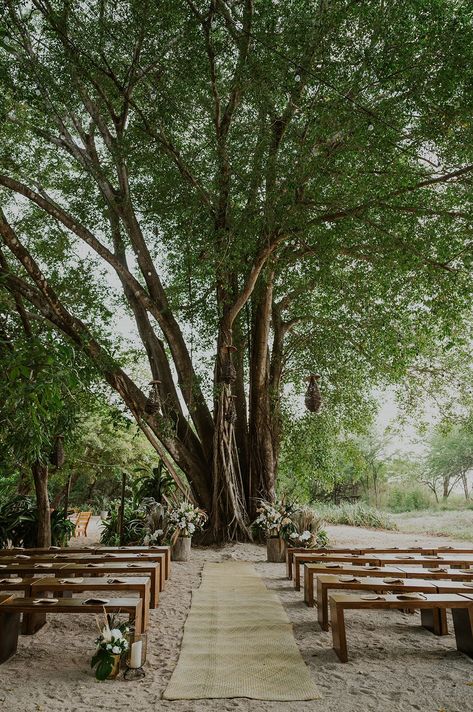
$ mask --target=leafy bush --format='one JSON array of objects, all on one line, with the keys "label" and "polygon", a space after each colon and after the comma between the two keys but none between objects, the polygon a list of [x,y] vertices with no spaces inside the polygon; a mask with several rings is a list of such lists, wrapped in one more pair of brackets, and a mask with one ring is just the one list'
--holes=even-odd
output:
[{"label": "leafy bush", "polygon": [[[123,545],[141,544],[146,532],[146,511],[142,504],[133,501],[125,503],[124,512]],[[116,546],[120,544],[120,519],[119,515],[120,505],[120,500],[115,500],[110,503],[110,507],[107,519],[103,521],[103,526],[101,536],[101,543],[110,546]]]},{"label": "leafy bush", "polygon": [[389,490],[386,503],[386,507],[393,512],[404,512],[422,510],[428,509],[431,505],[430,499],[427,493],[418,488],[410,489],[402,489],[398,487],[394,487]]},{"label": "leafy bush", "polygon": [[[0,494],[0,547],[4,548],[10,545],[32,547],[36,545],[36,540],[38,524],[36,502],[34,498],[16,494],[3,490]],[[75,525],[60,510],[56,510],[51,513],[51,536],[53,545],[65,545],[74,533]]]},{"label": "leafy bush", "polygon": [[393,530],[397,529],[397,525],[387,514],[365,504],[360,502],[353,504],[343,504],[336,506],[327,505],[322,503],[317,503],[314,505],[316,510],[327,523],[342,525],[346,525],[382,529],[388,529]]}]

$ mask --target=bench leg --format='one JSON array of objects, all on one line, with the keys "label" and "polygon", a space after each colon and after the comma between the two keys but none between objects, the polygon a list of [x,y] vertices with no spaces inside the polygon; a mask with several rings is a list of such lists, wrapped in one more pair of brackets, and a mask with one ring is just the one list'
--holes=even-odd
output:
[{"label": "bench leg", "polygon": [[339,607],[334,603],[330,605],[332,629],[333,647],[337,655],[341,662],[348,662],[346,635],[344,613],[344,609]]},{"label": "bench leg", "polygon": [[307,606],[312,607],[314,606],[314,574],[306,569],[304,573],[304,600]]},{"label": "bench leg", "polygon": [[422,626],[434,634],[440,636],[448,634],[448,626],[445,608],[435,608],[433,609],[421,609],[421,622]]},{"label": "bench leg", "polygon": [[150,596],[150,587],[149,585],[145,587],[144,595],[142,599],[143,611],[143,629],[145,632],[148,628],[149,624]]},{"label": "bench leg", "polygon": [[318,621],[322,630],[327,631],[329,630],[328,605],[328,588],[321,583],[320,579],[317,579],[317,611]]},{"label": "bench leg", "polygon": [[292,568],[291,563],[292,555],[287,552],[286,555],[286,574],[288,579],[291,580],[292,578]]},{"label": "bench leg", "polygon": [[457,649],[472,658],[473,658],[473,610],[472,606],[467,608],[453,608],[452,612],[456,641]]},{"label": "bench leg", "polygon": [[24,613],[22,622],[21,631],[22,635],[33,635],[41,629],[46,623],[46,613]]},{"label": "bench leg", "polygon": [[20,613],[4,613],[0,615],[0,664],[6,661],[17,652],[17,648],[20,626]]},{"label": "bench leg", "polygon": [[293,564],[294,572],[294,589],[298,591],[300,590],[300,562],[296,560]]}]

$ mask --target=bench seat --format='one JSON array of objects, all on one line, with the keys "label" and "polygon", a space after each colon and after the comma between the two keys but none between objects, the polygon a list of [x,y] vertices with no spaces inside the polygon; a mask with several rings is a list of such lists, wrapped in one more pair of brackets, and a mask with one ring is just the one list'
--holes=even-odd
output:
[{"label": "bench seat", "polygon": [[359,595],[333,594],[329,599],[332,627],[333,647],[341,662],[348,662],[348,655],[345,622],[345,610],[421,610],[422,625],[439,634],[443,633],[441,618],[445,616],[447,610],[451,609],[454,625],[457,649],[473,658],[473,594],[424,594],[424,598],[419,600],[409,600],[401,598],[399,594],[389,594],[381,596],[376,600],[366,600]]}]

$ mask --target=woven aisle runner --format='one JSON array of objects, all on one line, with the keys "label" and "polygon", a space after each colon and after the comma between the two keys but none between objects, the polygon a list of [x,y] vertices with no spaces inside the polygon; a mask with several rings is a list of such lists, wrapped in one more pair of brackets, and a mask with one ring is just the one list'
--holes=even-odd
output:
[{"label": "woven aisle runner", "polygon": [[318,691],[302,658],[293,635],[292,626],[277,595],[267,589],[261,578],[249,563],[232,561],[217,564],[207,563],[204,567],[201,587],[194,592],[190,611],[185,626],[179,661],[164,695],[164,699],[192,699],[244,697],[262,700],[293,701],[319,699]]}]

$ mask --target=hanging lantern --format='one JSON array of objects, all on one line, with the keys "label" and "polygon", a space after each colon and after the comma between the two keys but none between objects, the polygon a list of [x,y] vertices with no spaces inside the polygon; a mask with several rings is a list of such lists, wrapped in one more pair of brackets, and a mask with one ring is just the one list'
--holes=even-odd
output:
[{"label": "hanging lantern", "polygon": [[229,401],[228,407],[225,416],[225,420],[234,425],[237,419],[237,414],[236,410],[235,401],[236,395],[231,395]]},{"label": "hanging lantern", "polygon": [[225,353],[222,361],[221,370],[221,381],[227,384],[231,384],[235,382],[237,377],[236,369],[232,361],[232,352],[237,350],[235,346],[230,345],[226,345],[224,348]]},{"label": "hanging lantern", "polygon": [[319,374],[311,374],[308,379],[308,385],[305,396],[305,405],[308,411],[315,413],[318,413],[320,410],[322,401],[318,383],[320,376]]},{"label": "hanging lantern", "polygon": [[159,386],[161,383],[161,381],[156,379],[157,380],[152,380],[149,384],[151,387],[145,406],[145,412],[150,415],[154,415],[158,413],[161,409],[161,402],[159,390]]},{"label": "hanging lantern", "polygon": [[56,435],[54,442],[53,450],[50,456],[50,463],[57,468],[62,467],[65,461],[64,444],[63,440],[64,436],[62,435]]}]

